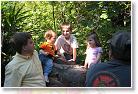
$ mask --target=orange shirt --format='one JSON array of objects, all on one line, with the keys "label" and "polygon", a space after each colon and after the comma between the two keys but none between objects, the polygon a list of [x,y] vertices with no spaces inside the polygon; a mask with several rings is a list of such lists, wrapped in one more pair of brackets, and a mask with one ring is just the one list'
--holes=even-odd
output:
[{"label": "orange shirt", "polygon": [[56,49],[54,44],[51,44],[47,42],[42,42],[44,43],[40,44],[40,48],[44,50],[44,51],[49,53],[50,55],[54,56],[55,54]]}]

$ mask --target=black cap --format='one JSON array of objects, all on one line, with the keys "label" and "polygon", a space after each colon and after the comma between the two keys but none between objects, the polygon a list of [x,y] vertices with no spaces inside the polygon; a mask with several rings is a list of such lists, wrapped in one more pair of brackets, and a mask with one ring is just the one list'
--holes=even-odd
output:
[{"label": "black cap", "polygon": [[110,44],[113,55],[115,55],[115,58],[126,60],[131,60],[131,32],[115,32],[117,33],[113,34],[113,37],[109,40],[108,41],[109,45]]}]

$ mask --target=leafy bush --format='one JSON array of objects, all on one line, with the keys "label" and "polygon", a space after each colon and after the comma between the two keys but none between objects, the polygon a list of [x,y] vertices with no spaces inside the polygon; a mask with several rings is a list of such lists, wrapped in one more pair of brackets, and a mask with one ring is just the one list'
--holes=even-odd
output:
[{"label": "leafy bush", "polygon": [[92,1],[86,2],[88,1],[65,1],[67,2],[59,1],[48,2],[46,1],[28,1],[30,2],[24,1],[20,2],[14,1],[2,1],[1,4],[1,9],[2,25],[1,23],[2,31],[2,61],[9,61],[11,57],[15,54],[14,50],[10,48],[6,45],[10,45],[9,42],[10,38],[14,33],[15,32],[31,32],[33,39],[34,40],[36,49],[39,50],[39,44],[44,40],[43,35],[48,29],[52,29],[54,31],[59,35],[61,34],[60,29],[59,27],[62,22],[67,21],[73,24],[73,34],[76,36],[79,43],[79,48],[77,51],[77,56],[79,57],[79,61],[80,63],[84,63],[85,55],[84,53],[86,49],[86,35],[90,32],[94,30],[96,31],[99,37],[102,44],[102,47],[104,52],[102,57],[102,61],[104,61],[108,60],[108,47],[107,43],[106,43],[109,38],[111,38],[112,33],[116,32],[121,29],[126,30],[131,30],[131,17],[130,13],[131,9],[131,2],[129,1],[121,1],[117,2],[113,1],[109,2],[103,1],[95,1],[97,2]]}]

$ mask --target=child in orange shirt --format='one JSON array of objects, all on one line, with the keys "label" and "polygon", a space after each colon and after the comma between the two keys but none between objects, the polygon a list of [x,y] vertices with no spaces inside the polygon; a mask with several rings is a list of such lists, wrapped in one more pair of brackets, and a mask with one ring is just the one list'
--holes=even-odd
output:
[{"label": "child in orange shirt", "polygon": [[48,82],[49,82],[48,76],[49,74],[52,70],[53,62],[53,58],[55,54],[56,49],[55,48],[54,44],[56,37],[56,33],[51,30],[49,30],[45,33],[44,37],[46,41],[42,43],[41,42],[39,49],[40,47],[40,52],[39,57],[43,67],[44,77],[45,75],[45,81]]}]

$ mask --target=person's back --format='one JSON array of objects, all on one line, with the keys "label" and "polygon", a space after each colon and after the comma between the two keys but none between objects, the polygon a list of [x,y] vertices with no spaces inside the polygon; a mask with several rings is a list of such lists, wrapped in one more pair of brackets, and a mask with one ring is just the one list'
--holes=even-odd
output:
[{"label": "person's back", "polygon": [[[109,87],[118,87],[116,86],[123,87],[130,87],[131,85],[131,67],[132,66],[121,63],[124,61],[116,60],[111,60],[111,61],[104,63],[102,63],[94,64],[93,67],[92,67],[88,70],[86,82],[86,86],[98,87],[102,86]],[[93,75],[95,76],[92,76]],[[99,79],[101,80],[98,80]]]},{"label": "person's back", "polygon": [[86,80],[86,86],[89,87],[121,87],[131,87],[131,34],[128,32],[119,32],[118,34],[117,32],[109,42],[110,49],[109,53],[109,57],[112,59],[110,61],[103,63],[95,64],[92,66],[90,68],[87,73]]}]

